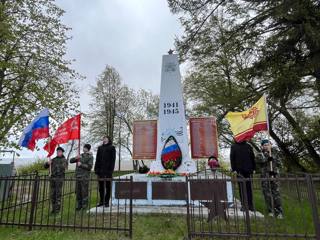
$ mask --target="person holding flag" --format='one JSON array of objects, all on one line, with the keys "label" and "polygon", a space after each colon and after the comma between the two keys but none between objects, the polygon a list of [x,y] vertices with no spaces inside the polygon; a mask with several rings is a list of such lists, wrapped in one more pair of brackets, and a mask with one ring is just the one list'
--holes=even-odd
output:
[{"label": "person holding flag", "polygon": [[52,213],[56,213],[60,211],[61,199],[61,194],[62,190],[65,171],[67,165],[67,161],[63,154],[65,150],[59,146],[57,145],[66,143],[71,140],[79,139],[79,146],[78,150],[80,153],[80,134],[81,114],[79,114],[74,117],[70,118],[61,125],[59,127],[55,133],[54,137],[48,141],[44,148],[48,153],[48,157],[50,158],[54,152],[57,146],[58,146],[57,151],[57,156],[51,160],[50,160],[45,164],[45,168],[49,168],[51,171],[50,180],[50,187],[52,207]]},{"label": "person holding flag", "polygon": [[62,147],[58,147],[57,150],[57,156],[51,160],[45,163],[44,167],[47,168],[51,167],[50,186],[50,197],[52,205],[52,209],[51,213],[55,214],[59,212],[60,211],[61,203],[61,199],[63,183],[65,175],[65,170],[67,165],[67,161],[63,153],[64,153],[64,149]]},{"label": "person holding flag", "polygon": [[89,184],[90,172],[93,166],[93,154],[90,152],[91,146],[90,144],[85,144],[83,148],[83,153],[79,156],[70,159],[70,163],[76,163],[76,169],[75,173],[77,181],[76,182],[76,197],[77,203],[76,210],[79,210],[87,208],[88,204],[88,196]]},{"label": "person holding flag", "polygon": [[279,219],[283,219],[283,212],[280,193],[279,188],[279,182],[276,178],[279,173],[279,167],[281,166],[281,162],[272,154],[272,146],[270,140],[264,138],[261,142],[261,151],[257,157],[257,164],[259,167],[261,173],[260,177],[267,180],[261,180],[261,186],[269,216],[273,216]]}]

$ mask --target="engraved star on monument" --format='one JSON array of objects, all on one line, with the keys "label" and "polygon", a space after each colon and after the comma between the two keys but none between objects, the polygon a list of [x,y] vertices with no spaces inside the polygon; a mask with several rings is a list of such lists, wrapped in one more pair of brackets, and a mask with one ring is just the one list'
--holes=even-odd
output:
[{"label": "engraved star on monument", "polygon": [[222,202],[213,201],[210,201],[206,202],[201,202],[201,204],[207,208],[208,208],[208,217],[207,222],[209,222],[216,218],[216,217],[220,217],[226,221],[228,221],[228,218],[226,212],[226,203]]}]

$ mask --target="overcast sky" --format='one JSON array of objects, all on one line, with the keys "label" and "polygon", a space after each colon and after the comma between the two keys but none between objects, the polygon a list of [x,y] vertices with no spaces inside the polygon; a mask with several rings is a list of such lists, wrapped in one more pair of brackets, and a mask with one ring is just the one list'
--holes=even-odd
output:
[{"label": "overcast sky", "polygon": [[174,41],[175,37],[180,35],[182,30],[177,17],[171,13],[166,0],[57,0],[57,4],[66,11],[62,21],[71,28],[70,34],[73,38],[68,43],[68,47],[67,58],[76,60],[73,65],[74,69],[86,77],[86,80],[78,83],[81,91],[81,111],[87,111],[89,101],[87,93],[88,86],[94,84],[98,75],[101,73],[107,64],[116,68],[120,74],[124,82],[131,87],[136,89],[143,88],[159,94],[160,87],[161,56],[174,46]]},{"label": "overcast sky", "polygon": [[[66,11],[61,21],[66,25],[72,28],[69,33],[72,38],[67,45],[67,59],[74,59],[73,68],[87,79],[81,81],[77,81],[77,85],[80,89],[80,97],[81,111],[87,111],[90,100],[88,93],[88,87],[95,84],[97,77],[104,69],[107,64],[116,68],[120,74],[124,82],[134,89],[144,88],[159,94],[160,88],[161,58],[169,49],[174,47],[174,41],[175,37],[181,35],[182,29],[176,16],[170,13],[166,0],[57,0],[57,5]],[[22,157],[42,157],[46,154],[43,150],[32,152],[29,150],[25,149],[19,152]],[[41,149],[44,143],[41,139],[37,144]]]}]

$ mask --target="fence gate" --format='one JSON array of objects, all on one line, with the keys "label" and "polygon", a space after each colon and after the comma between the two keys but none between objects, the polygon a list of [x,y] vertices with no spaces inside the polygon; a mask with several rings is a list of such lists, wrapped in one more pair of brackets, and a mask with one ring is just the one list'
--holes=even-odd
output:
[{"label": "fence gate", "polygon": [[[277,178],[254,178],[250,179],[232,178],[226,175],[219,173],[208,173],[205,177],[193,176],[187,178],[188,195],[187,204],[187,215],[188,235],[189,239],[195,238],[224,239],[222,238],[237,239],[241,238],[262,239],[320,239],[320,225],[319,218],[320,196],[320,176],[302,175],[288,175]],[[261,186],[267,182],[270,186],[275,183],[280,185],[280,202],[283,209],[283,218],[276,216],[278,212],[273,212],[269,213]],[[249,210],[248,198],[246,193],[248,188],[251,188],[253,193],[253,209]],[[271,196],[271,207],[275,207],[275,201]],[[241,202],[240,194],[243,197]]]},{"label": "fence gate", "polygon": [[[36,174],[11,177],[0,177],[0,188],[5,188],[4,194],[9,194],[0,198],[3,199],[0,203],[0,225],[25,226],[30,230],[35,229],[69,229],[81,231],[96,231],[100,230],[103,231],[122,232],[132,237],[132,198],[125,199],[124,204],[120,205],[110,200],[110,206],[95,207],[99,201],[99,190],[98,188],[99,182],[111,185],[111,181],[121,181],[128,182],[129,186],[132,186],[132,178],[124,179],[100,179],[98,180],[94,177],[87,178],[89,191],[87,208],[76,211],[76,196],[75,191],[78,180],[71,174],[67,174],[63,180],[59,179],[51,179],[47,176],[40,176]],[[53,181],[60,181],[62,185],[60,208],[58,212],[52,214],[52,205],[50,187]]]}]

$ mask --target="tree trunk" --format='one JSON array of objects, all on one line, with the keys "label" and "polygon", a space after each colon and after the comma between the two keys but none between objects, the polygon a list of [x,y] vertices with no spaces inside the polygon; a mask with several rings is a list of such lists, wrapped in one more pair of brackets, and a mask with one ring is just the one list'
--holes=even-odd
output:
[{"label": "tree trunk", "polygon": [[275,141],[281,150],[284,155],[286,159],[288,164],[286,164],[288,169],[287,168],[288,172],[296,171],[297,170],[305,172],[307,169],[301,165],[296,157],[290,152],[285,143],[281,141],[281,140],[272,129],[272,128],[269,129],[270,135]]}]

